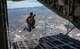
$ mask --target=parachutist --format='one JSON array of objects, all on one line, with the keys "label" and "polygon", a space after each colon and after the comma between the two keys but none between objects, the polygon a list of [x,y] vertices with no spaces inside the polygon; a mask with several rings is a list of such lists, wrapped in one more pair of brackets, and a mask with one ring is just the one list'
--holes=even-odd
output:
[{"label": "parachutist", "polygon": [[29,32],[36,27],[33,26],[35,25],[35,21],[34,17],[37,15],[33,14],[33,12],[31,12],[30,15],[26,20],[27,24],[28,24],[28,28],[27,29]]}]

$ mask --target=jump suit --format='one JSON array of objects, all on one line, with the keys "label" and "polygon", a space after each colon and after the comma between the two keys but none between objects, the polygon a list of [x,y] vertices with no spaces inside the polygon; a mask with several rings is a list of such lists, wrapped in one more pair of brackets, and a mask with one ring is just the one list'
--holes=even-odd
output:
[{"label": "jump suit", "polygon": [[[27,19],[28,29],[28,31],[30,31],[34,28],[36,27],[34,27],[35,23],[35,20],[33,16],[29,16]],[[31,22],[30,23],[29,19],[32,18]]]}]

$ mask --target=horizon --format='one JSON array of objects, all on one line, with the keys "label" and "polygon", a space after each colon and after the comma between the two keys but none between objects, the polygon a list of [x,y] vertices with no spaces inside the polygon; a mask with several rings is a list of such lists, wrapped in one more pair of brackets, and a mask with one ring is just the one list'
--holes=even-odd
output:
[{"label": "horizon", "polygon": [[7,7],[8,9],[21,8],[26,8],[31,7],[35,7],[44,6],[36,0],[25,0],[23,1],[14,2],[12,1],[7,1]]}]

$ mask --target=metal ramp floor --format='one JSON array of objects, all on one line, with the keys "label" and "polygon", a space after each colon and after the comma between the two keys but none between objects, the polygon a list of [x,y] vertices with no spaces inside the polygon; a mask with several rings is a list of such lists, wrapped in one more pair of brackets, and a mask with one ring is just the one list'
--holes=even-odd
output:
[{"label": "metal ramp floor", "polygon": [[[79,43],[76,43],[77,41],[76,40],[73,40],[67,37],[66,37],[68,40],[65,39],[65,38],[64,38],[65,36],[61,35],[46,36],[46,37],[43,37],[39,40],[39,45],[36,46],[35,49],[79,49],[80,48],[80,44]],[[72,41],[71,40],[72,40]],[[79,41],[78,42],[79,42]]]},{"label": "metal ramp floor", "polygon": [[22,41],[14,43],[17,45],[11,45],[14,47],[11,49],[16,49],[14,48],[21,49],[80,49],[80,41],[73,39],[66,35],[60,34],[57,35],[45,36],[38,39],[31,39],[31,41],[29,43],[26,39],[26,41]]}]

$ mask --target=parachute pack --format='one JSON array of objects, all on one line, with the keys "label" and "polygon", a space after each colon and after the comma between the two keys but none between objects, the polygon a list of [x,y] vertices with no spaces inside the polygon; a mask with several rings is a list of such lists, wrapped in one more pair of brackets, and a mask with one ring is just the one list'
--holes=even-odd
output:
[{"label": "parachute pack", "polygon": [[27,23],[31,24],[34,23],[34,17],[28,17],[27,22]]}]

